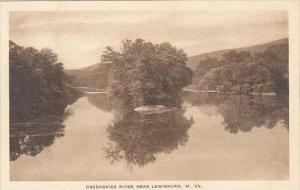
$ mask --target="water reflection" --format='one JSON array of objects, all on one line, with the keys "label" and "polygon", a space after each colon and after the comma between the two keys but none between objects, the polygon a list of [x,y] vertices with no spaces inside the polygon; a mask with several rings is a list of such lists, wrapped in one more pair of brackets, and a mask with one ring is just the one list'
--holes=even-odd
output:
[{"label": "water reflection", "polygon": [[111,95],[107,94],[89,94],[85,95],[87,96],[89,102],[93,105],[97,107],[102,110],[107,111],[112,111],[113,107],[113,99]]},{"label": "water reflection", "polygon": [[274,127],[279,123],[284,127],[288,129],[289,118],[288,101],[288,97],[255,96],[233,95],[206,93],[185,93],[184,100],[193,106],[199,106],[199,108],[206,105],[215,106],[217,110],[216,114],[220,114],[224,119],[225,130],[229,132],[229,133],[248,132],[254,127],[261,127],[263,126],[270,129]]},{"label": "water reflection", "polygon": [[[288,130],[280,126],[288,125],[288,105],[281,105],[279,98],[247,97],[228,95],[215,97],[211,94],[206,96],[198,93],[184,94],[182,108],[177,108],[172,111],[158,114],[140,114],[132,111],[132,107],[119,104],[106,98],[104,94],[87,94],[95,97],[82,97],[69,107],[74,113],[63,122],[59,121],[57,127],[40,125],[29,130],[31,125],[23,126],[26,132],[11,131],[11,160],[16,159],[21,155],[19,159],[10,163],[10,180],[25,181],[37,180],[42,181],[70,181],[82,180],[86,181],[119,180],[246,180],[271,180],[288,179],[289,173],[289,142]],[[223,128],[233,129],[237,125],[238,135],[230,135]],[[241,132],[251,129],[251,125],[260,125],[264,125],[247,133]],[[266,123],[276,121],[277,125],[268,125],[273,129],[267,129]],[[65,136],[57,140],[56,134],[65,134]]]},{"label": "water reflection", "polygon": [[[170,153],[181,145],[184,145],[188,140],[188,136],[187,132],[192,124],[192,119],[188,119],[183,116],[184,110],[178,108],[171,111],[157,114],[141,114],[131,111],[125,111],[125,114],[121,117],[116,117],[112,125],[109,126],[107,130],[109,140],[112,142],[105,148],[106,158],[111,160],[112,164],[116,161],[125,160],[129,167],[137,166],[142,167],[149,163],[154,162],[158,153]],[[124,113],[123,109],[122,113]]]},{"label": "water reflection", "polygon": [[33,120],[29,122],[15,123],[11,123],[10,130],[10,161],[14,161],[18,159],[22,155],[35,156],[42,152],[44,148],[51,146],[54,143],[55,139],[64,136],[64,127],[63,123],[64,119],[70,115],[69,112],[61,116],[49,116]]},{"label": "water reflection", "polygon": [[[188,139],[188,131],[193,123],[191,119],[187,119],[184,115],[185,110],[180,107],[168,112],[153,114],[140,114],[132,110],[132,106],[123,103],[124,101],[114,99],[110,96],[106,94],[96,94],[94,95],[87,95],[89,102],[100,109],[109,112],[114,112],[115,117],[112,123],[107,129],[109,139],[111,143],[105,148],[106,157],[113,162],[118,161],[125,160],[130,166],[137,165],[141,167],[156,160],[156,155],[160,153],[170,153],[179,146],[185,144]],[[265,127],[270,129],[276,126],[282,126],[288,129],[289,120],[288,107],[288,97],[245,96],[228,94],[196,93],[185,92],[182,98],[184,102],[203,110],[207,106],[212,106],[216,108],[215,114],[220,114],[223,118],[223,124],[225,131],[235,134],[239,132],[249,132],[255,127]],[[10,160],[15,161],[22,155],[35,156],[42,152],[44,148],[52,145],[56,138],[64,136],[64,129],[63,120],[71,114],[67,113],[62,116],[49,116],[29,122],[11,124],[10,131]]]}]

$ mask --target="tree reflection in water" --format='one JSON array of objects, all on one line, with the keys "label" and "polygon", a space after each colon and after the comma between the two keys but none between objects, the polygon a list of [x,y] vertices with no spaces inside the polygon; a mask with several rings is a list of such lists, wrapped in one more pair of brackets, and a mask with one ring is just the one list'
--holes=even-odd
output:
[{"label": "tree reflection in water", "polygon": [[250,96],[240,95],[224,94],[202,93],[185,93],[185,100],[189,103],[194,106],[200,106],[209,105],[217,107],[217,113],[221,115],[224,120],[225,130],[229,132],[235,134],[239,132],[249,132],[254,127],[261,127],[263,126],[270,129],[274,127],[279,123],[284,127],[288,129],[289,120],[288,97],[284,97],[276,96],[272,97],[268,96]]},{"label": "tree reflection in water", "polygon": [[87,94],[88,101],[93,105],[104,111],[112,111],[113,107],[113,99],[111,95],[107,94]]},{"label": "tree reflection in water", "polygon": [[43,149],[52,145],[56,138],[64,136],[64,127],[63,122],[66,117],[71,114],[67,114],[63,116],[47,116],[47,118],[40,118],[30,122],[18,123],[11,124],[10,131],[10,161],[14,161],[18,159],[22,155],[35,156],[42,152]]},{"label": "tree reflection in water", "polygon": [[156,154],[161,153],[170,153],[181,145],[184,145],[188,140],[188,136],[187,132],[192,124],[192,119],[188,119],[183,116],[184,110],[177,108],[169,112],[150,114],[141,114],[133,111],[129,111],[120,118],[115,120],[112,125],[107,128],[108,136],[111,141],[111,143],[105,148],[106,158],[110,159],[112,163],[116,161],[125,160],[129,167],[137,166],[142,167],[149,163],[156,161]]}]

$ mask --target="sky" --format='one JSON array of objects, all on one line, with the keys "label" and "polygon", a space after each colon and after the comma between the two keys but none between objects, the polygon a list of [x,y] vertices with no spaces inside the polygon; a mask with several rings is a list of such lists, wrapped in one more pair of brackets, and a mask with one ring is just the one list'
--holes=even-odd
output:
[{"label": "sky", "polygon": [[108,45],[118,50],[120,48],[122,40],[141,38],[154,43],[161,43],[167,41],[178,48],[182,49],[190,56],[212,51],[223,49],[235,48],[254,45],[288,37],[288,14],[284,11],[191,11],[123,11],[87,11],[47,12],[31,11],[29,12],[11,12],[9,23],[9,38],[16,43],[25,47],[33,47],[37,49],[46,48],[51,48],[54,52],[58,54],[58,59],[63,63],[65,68],[70,69],[76,69],[92,65],[100,61],[101,54]]}]

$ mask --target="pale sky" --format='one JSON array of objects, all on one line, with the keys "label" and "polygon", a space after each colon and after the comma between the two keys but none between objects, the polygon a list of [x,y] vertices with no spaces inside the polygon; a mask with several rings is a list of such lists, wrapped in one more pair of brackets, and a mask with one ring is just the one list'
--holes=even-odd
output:
[{"label": "pale sky", "polygon": [[113,12],[109,11],[95,12],[81,12],[77,11],[63,12],[36,12],[14,12],[10,13],[10,39],[20,45],[28,47],[29,46],[39,49],[46,47],[50,48],[57,54],[59,59],[67,69],[71,69],[84,67],[95,64],[100,61],[100,57],[106,46],[111,46],[117,49],[121,46],[121,40],[141,38],[155,43],[159,43],[168,41],[173,45],[184,50],[190,56],[221,49],[235,48],[258,44],[288,37],[288,16],[286,11],[234,11],[195,11],[191,12],[177,11],[144,12],[124,11]]}]

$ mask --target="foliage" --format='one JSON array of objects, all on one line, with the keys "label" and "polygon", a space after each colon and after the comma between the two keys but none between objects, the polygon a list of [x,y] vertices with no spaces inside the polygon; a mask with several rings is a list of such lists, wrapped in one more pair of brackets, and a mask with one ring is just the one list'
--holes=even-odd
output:
[{"label": "foliage", "polygon": [[187,59],[186,55],[181,49],[177,49],[167,42],[159,44],[152,44],[151,42],[147,42],[141,39],[136,39],[135,41],[125,40],[122,44],[121,52],[114,51],[112,48],[108,47],[102,57],[102,63],[113,63],[113,79],[110,86],[114,96],[121,98],[126,99],[135,106],[157,104],[166,104],[164,105],[174,104],[178,99],[178,94],[182,88],[191,82],[192,75],[192,71],[187,67],[185,63]]},{"label": "foliage", "polygon": [[203,77],[210,69],[218,67],[225,65],[225,62],[223,61],[218,61],[218,59],[209,57],[204,58],[206,59],[200,61],[194,73],[194,77],[199,78]]},{"label": "foliage", "polygon": [[288,66],[289,58],[288,60],[289,53],[288,44],[285,44],[281,45],[274,45],[270,47],[264,52],[255,54],[254,58],[256,63],[266,67],[271,73],[272,78],[277,87],[276,90],[279,93],[283,93],[288,94],[289,88],[289,70]]},{"label": "foliage", "polygon": [[277,44],[269,47],[264,52],[252,54],[247,51],[242,51],[238,52],[234,50],[229,51],[224,53],[222,59],[220,60],[208,57],[200,62],[195,72],[196,77],[193,81],[201,90],[214,90],[227,92],[248,93],[252,92],[265,93],[271,92],[284,93],[284,94],[288,93],[288,44]]},{"label": "foliage", "polygon": [[10,98],[10,120],[14,122],[21,121],[30,120],[45,114],[51,114],[55,115],[63,113],[66,105],[79,95],[75,91],[70,88],[70,79],[64,72],[63,63],[58,62],[56,54],[50,49],[37,50],[31,47],[24,48],[10,41],[9,46],[9,80],[10,88],[9,86]]},{"label": "foliage", "polygon": [[72,82],[72,86],[79,87],[88,87],[101,89],[105,89],[109,86],[109,82],[112,70],[111,67],[113,66],[110,64],[98,64],[100,63],[81,69],[78,69],[66,70],[66,72],[72,79],[71,84]]}]

